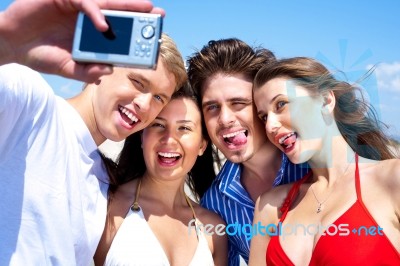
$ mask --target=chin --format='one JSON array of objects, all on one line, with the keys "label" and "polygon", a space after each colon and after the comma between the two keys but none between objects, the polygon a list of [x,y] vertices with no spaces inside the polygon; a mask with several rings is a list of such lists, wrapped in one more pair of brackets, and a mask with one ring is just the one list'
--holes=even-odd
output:
[{"label": "chin", "polygon": [[287,155],[287,156],[292,163],[296,164],[300,164],[308,162],[311,158],[309,152],[303,152],[301,153],[294,153],[290,155]]},{"label": "chin", "polygon": [[232,154],[228,157],[227,158],[228,160],[234,163],[242,163],[247,161],[251,159],[253,154],[242,153],[236,152],[238,153],[230,153]]}]

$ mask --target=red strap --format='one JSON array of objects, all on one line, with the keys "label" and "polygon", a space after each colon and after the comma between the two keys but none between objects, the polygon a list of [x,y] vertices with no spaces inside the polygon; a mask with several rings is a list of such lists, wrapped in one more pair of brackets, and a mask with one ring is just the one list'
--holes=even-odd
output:
[{"label": "red strap", "polygon": [[293,185],[286,198],[281,206],[280,210],[282,214],[282,216],[280,220],[280,222],[283,222],[289,210],[292,203],[295,199],[297,197],[300,186],[307,180],[312,176],[312,171],[309,171],[306,175],[299,180]]}]

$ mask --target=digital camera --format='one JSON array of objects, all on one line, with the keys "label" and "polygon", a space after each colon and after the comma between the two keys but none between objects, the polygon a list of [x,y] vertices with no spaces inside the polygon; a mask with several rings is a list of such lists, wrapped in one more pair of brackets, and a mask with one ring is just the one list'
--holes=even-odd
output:
[{"label": "digital camera", "polygon": [[90,18],[81,12],[78,15],[75,31],[72,52],[72,58],[78,62],[90,62],[110,64],[118,66],[125,66],[139,68],[155,69],[157,64],[160,42],[161,44],[162,24],[162,16],[158,14],[141,13],[124,11],[108,10],[102,10],[109,28],[106,32],[101,32],[96,29]]}]

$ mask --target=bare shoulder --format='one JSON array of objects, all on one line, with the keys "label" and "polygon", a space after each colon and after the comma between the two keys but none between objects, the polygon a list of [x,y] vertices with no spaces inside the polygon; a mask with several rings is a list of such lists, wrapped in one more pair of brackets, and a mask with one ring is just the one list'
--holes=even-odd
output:
[{"label": "bare shoulder", "polygon": [[385,160],[381,162],[384,166],[385,169],[386,167],[387,173],[388,174],[393,174],[397,176],[395,177],[399,177],[400,169],[400,159],[391,159],[389,160]]},{"label": "bare shoulder", "polygon": [[377,169],[377,173],[379,176],[381,181],[385,184],[386,184],[389,189],[393,191],[394,190],[398,192],[400,192],[400,159],[389,159],[391,160],[386,160],[379,162],[379,168]]},{"label": "bare shoulder", "polygon": [[261,207],[267,206],[275,208],[279,208],[281,206],[285,199],[293,184],[284,184],[286,185],[277,186],[266,192],[261,195],[258,202],[258,206]]},{"label": "bare shoulder", "polygon": [[275,187],[267,192],[263,193],[258,199],[255,206],[255,213],[254,222],[260,222],[269,224],[270,223],[277,223],[279,220],[280,212],[280,208],[284,202],[290,189],[292,186],[292,184],[280,185],[282,186]]},{"label": "bare shoulder", "polygon": [[224,231],[226,226],[224,220],[217,214],[213,212],[208,210],[196,203],[193,203],[194,210],[199,221],[202,225],[202,230],[208,242],[209,247],[213,255],[215,265],[227,265],[228,251],[228,241],[227,236]]},{"label": "bare shoulder", "polygon": [[368,172],[376,178],[376,181],[385,186],[391,189],[395,188],[400,189],[399,187],[400,183],[400,159],[387,159],[389,160],[377,161],[370,161],[371,166]]},{"label": "bare shoulder", "polygon": [[[375,161],[370,165],[364,166],[364,169],[362,171],[366,173],[365,177],[368,177],[366,181],[369,185],[369,194],[373,199],[373,195],[377,195],[377,197],[374,201],[369,203],[369,206],[373,206],[378,202],[384,202],[384,208],[381,207],[378,213],[382,213],[384,209],[385,210],[390,210],[392,209],[388,206],[392,206],[395,213],[395,215],[393,219],[394,223],[398,223],[400,220],[400,159],[390,159],[386,160],[380,161]],[[385,217],[389,217],[391,215],[390,211],[379,216]],[[367,201],[367,197],[365,197],[365,201]]]},{"label": "bare shoulder", "polygon": [[210,224],[214,225],[221,224],[225,224],[224,220],[216,213],[205,208],[196,203],[192,203],[197,217],[203,225],[204,224]]},{"label": "bare shoulder", "polygon": [[400,201],[400,159],[391,159],[380,161],[376,161],[362,158],[359,165],[360,169],[360,177],[367,186],[370,192],[373,191],[374,194],[379,193],[381,199],[386,197],[393,202]]}]

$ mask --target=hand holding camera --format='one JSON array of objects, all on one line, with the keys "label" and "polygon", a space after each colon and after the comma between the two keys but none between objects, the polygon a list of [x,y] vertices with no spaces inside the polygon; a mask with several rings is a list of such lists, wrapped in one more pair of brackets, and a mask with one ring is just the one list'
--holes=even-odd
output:
[{"label": "hand holding camera", "polygon": [[102,75],[112,73],[112,68],[108,65],[96,63],[78,63],[72,59],[71,52],[77,15],[80,10],[89,16],[98,30],[105,30],[107,26],[100,9],[125,10],[140,12],[149,12],[164,15],[164,10],[154,7],[150,1],[144,0],[115,0],[111,1],[91,0],[64,0],[62,5],[52,0],[43,0],[39,1],[29,0],[13,2],[7,9],[0,13],[0,64],[15,62],[28,66],[40,72],[54,74],[87,82],[93,82]]}]

